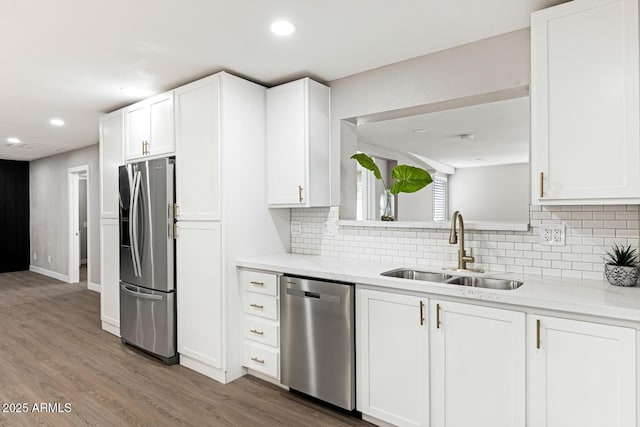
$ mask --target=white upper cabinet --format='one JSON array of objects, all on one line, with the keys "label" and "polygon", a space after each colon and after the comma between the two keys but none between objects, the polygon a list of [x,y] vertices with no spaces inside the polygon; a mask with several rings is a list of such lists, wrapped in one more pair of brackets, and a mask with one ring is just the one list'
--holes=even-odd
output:
[{"label": "white upper cabinet", "polygon": [[175,150],[173,92],[170,91],[137,103],[125,108],[125,156],[127,161],[137,160],[150,156],[173,155]]},{"label": "white upper cabinet", "polygon": [[531,89],[532,115],[532,203],[537,204],[583,204],[640,203],[639,95],[638,84],[638,0],[584,0],[573,1],[533,13],[531,25],[532,61]]},{"label": "white upper cabinet", "polygon": [[267,202],[270,207],[309,207],[330,205],[330,88],[307,78],[278,86],[267,90]]},{"label": "white upper cabinet", "polygon": [[636,330],[629,328],[542,316],[529,316],[528,321],[529,350],[528,367],[528,427],[603,427],[636,427]]},{"label": "white upper cabinet", "polygon": [[100,118],[99,128],[100,148],[100,196],[101,218],[118,218],[119,211],[118,202],[119,198],[118,177],[118,167],[124,163],[123,152],[123,110],[118,110]]},{"label": "white upper cabinet", "polygon": [[219,151],[220,141],[220,73],[181,87],[175,90],[176,148],[176,197],[178,209],[177,220],[221,220],[220,183],[220,155]]}]

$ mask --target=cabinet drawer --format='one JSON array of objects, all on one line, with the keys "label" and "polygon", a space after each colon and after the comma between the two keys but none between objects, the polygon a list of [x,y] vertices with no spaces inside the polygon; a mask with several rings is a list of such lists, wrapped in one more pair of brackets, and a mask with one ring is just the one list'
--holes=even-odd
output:
[{"label": "cabinet drawer", "polygon": [[269,295],[278,296],[278,277],[276,274],[245,270],[243,273],[242,278],[244,290]]},{"label": "cabinet drawer", "polygon": [[262,343],[266,345],[272,346],[277,348],[279,345],[279,326],[274,322],[251,317],[244,317],[244,337],[247,339]]},{"label": "cabinet drawer", "polygon": [[256,344],[249,342],[245,342],[244,349],[244,365],[248,368],[250,368],[275,378],[279,378],[279,351],[263,347],[258,344]]},{"label": "cabinet drawer", "polygon": [[250,292],[244,292],[244,312],[250,314],[270,319],[277,320],[279,316],[278,307],[278,299],[274,297]]}]

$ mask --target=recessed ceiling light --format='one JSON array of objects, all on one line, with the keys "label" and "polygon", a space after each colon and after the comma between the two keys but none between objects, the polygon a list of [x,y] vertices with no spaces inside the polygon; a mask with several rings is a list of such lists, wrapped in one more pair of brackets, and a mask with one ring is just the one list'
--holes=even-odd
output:
[{"label": "recessed ceiling light", "polygon": [[427,133],[432,132],[428,129],[424,129],[420,128],[421,129],[413,129],[412,132],[415,133]]},{"label": "recessed ceiling light", "polygon": [[19,139],[15,137],[10,137],[6,139],[8,143],[15,144],[21,143],[20,139]]},{"label": "recessed ceiling light", "polygon": [[50,123],[51,125],[59,127],[64,125],[66,123],[62,120],[57,118],[54,118],[50,120]]},{"label": "recessed ceiling light", "polygon": [[279,36],[288,36],[295,32],[295,25],[288,21],[280,20],[281,21],[276,21],[271,24],[270,28],[273,33]]}]

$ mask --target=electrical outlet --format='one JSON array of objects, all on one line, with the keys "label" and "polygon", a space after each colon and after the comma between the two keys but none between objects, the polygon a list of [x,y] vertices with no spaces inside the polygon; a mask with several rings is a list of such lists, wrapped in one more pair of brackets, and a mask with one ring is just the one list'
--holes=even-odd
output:
[{"label": "electrical outlet", "polygon": [[542,226],[540,231],[541,243],[544,245],[565,245],[565,224],[553,224],[551,225]]},{"label": "electrical outlet", "polygon": [[337,224],[334,220],[330,222],[325,222],[324,225],[324,235],[332,235],[330,236],[337,234]]},{"label": "electrical outlet", "polygon": [[33,260],[36,261],[37,259],[37,254],[35,251],[33,254]]},{"label": "electrical outlet", "polygon": [[51,256],[47,256],[47,260],[50,265],[51,263]]},{"label": "electrical outlet", "polygon": [[301,227],[301,222],[299,221],[291,221],[291,225],[290,223],[291,229],[291,235],[295,235],[297,236],[301,235],[302,232]]}]

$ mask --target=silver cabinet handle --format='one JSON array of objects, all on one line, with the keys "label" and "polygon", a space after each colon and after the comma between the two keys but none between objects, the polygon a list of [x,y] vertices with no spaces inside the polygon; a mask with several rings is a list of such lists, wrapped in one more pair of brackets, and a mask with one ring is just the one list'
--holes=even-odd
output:
[{"label": "silver cabinet handle", "polygon": [[250,284],[257,286],[264,286],[264,282],[255,281],[251,281]]},{"label": "silver cabinet handle", "polygon": [[250,304],[250,307],[261,309],[265,308],[264,307],[263,305],[255,304]]},{"label": "silver cabinet handle", "polygon": [[251,360],[258,363],[263,364],[264,364],[264,359],[260,359],[256,357],[251,357]]},{"label": "silver cabinet handle", "polygon": [[250,332],[257,335],[263,336],[265,334],[263,333],[265,332],[261,331],[255,329],[251,329]]}]

